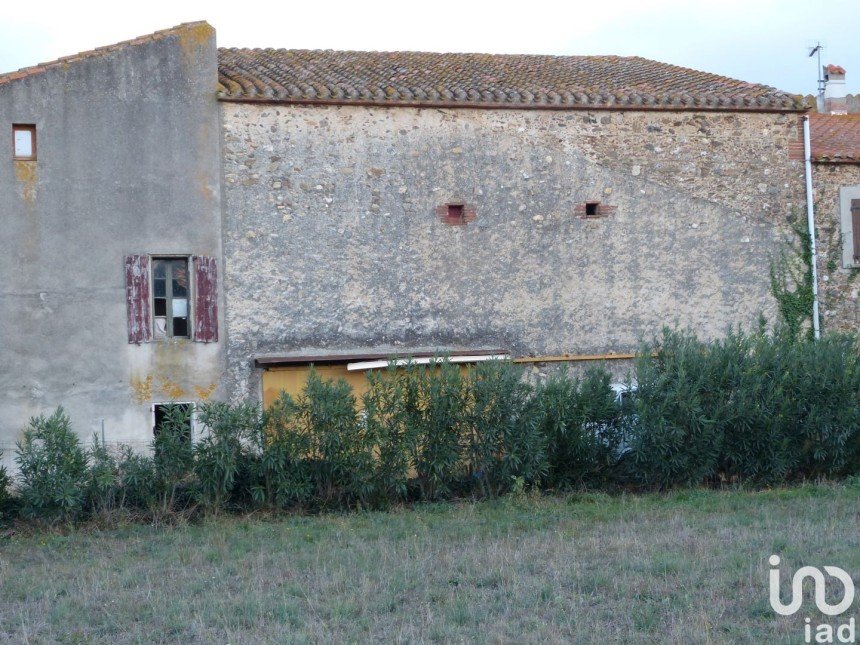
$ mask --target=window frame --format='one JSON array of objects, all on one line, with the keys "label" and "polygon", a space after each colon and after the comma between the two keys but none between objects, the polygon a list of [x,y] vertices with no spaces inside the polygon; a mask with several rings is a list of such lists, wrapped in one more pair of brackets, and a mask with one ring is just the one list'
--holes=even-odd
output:
[{"label": "window frame", "polygon": [[[12,123],[12,157],[14,161],[37,161],[37,132],[35,124]],[[32,154],[28,156],[18,155],[17,152],[17,148],[15,138],[18,131],[25,131],[31,133],[31,138]]]},{"label": "window frame", "polygon": [[[185,254],[149,254],[149,276],[151,331],[151,337],[153,341],[187,340],[193,341],[194,325],[193,307],[195,282],[192,275],[193,269],[193,256]],[[186,267],[186,273],[188,282],[186,298],[187,302],[186,319],[187,331],[186,335],[176,336],[173,329],[172,302],[172,280],[169,274],[165,279],[165,291],[166,307],[164,316],[158,316],[155,312],[155,262],[160,261],[170,261],[172,260],[184,260]],[[164,337],[159,337],[156,333],[156,318],[165,318],[167,322]],[[168,268],[172,265],[168,264]]]},{"label": "window frame", "polygon": [[855,233],[853,229],[853,223],[852,202],[860,201],[860,185],[844,186],[839,189],[839,203],[840,225],[842,248],[842,268],[855,269],[860,268],[860,248],[855,248]]}]

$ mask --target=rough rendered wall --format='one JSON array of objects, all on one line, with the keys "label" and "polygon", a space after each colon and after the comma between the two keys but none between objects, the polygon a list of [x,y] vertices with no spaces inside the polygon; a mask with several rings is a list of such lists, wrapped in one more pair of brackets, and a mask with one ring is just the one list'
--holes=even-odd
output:
[{"label": "rough rendered wall", "polygon": [[[639,340],[676,321],[708,337],[720,334],[729,324],[751,325],[759,314],[775,315],[768,287],[768,261],[786,235],[785,218],[793,206],[802,204],[802,166],[788,158],[788,147],[798,136],[797,115],[711,113],[539,111],[286,106],[222,103],[224,136],[225,246],[228,299],[228,365],[232,392],[238,396],[255,390],[257,377],[250,369],[252,356],[292,351],[347,350],[400,347],[503,346],[518,354],[598,353],[634,350]],[[463,227],[440,222],[435,207],[456,200],[476,206],[476,219]],[[582,219],[575,210],[588,199],[615,207],[605,219]]]},{"label": "rough rendered wall", "polygon": [[860,268],[843,268],[842,257],[843,253],[840,216],[839,187],[860,186],[860,165],[850,164],[813,164],[813,171],[817,244],[821,325],[824,330],[857,332],[860,328]]},{"label": "rough rendered wall", "polygon": [[[88,439],[104,418],[107,441],[150,442],[150,403],[171,398],[198,399],[195,386],[206,389],[221,379],[223,347],[186,342],[127,344],[124,256],[131,253],[220,255],[221,240],[219,111],[213,87],[217,72],[213,29],[199,24],[168,37],[130,46],[0,85],[0,246],[0,275],[4,276],[0,299],[0,444],[10,458],[16,437],[31,415],[49,413],[60,404],[70,413],[76,430]],[[36,123],[38,136],[38,161],[12,162],[12,123]]]}]

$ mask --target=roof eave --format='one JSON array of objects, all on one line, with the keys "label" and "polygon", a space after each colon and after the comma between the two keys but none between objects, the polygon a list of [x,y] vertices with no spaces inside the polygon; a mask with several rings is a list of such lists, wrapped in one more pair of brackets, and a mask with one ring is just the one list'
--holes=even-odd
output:
[{"label": "roof eave", "polygon": [[433,108],[535,110],[577,111],[645,111],[680,112],[705,112],[794,113],[799,114],[808,112],[809,107],[747,106],[657,105],[601,104],[513,103],[487,102],[425,101],[381,101],[321,99],[296,99],[265,96],[255,97],[218,95],[218,101],[228,103],[250,103],[317,106],[343,106],[405,108]]}]

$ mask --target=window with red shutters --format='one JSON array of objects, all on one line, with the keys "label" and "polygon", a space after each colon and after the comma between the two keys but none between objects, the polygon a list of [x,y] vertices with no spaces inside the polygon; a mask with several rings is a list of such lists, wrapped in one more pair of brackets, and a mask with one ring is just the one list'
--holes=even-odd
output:
[{"label": "window with red shutters", "polygon": [[136,344],[172,338],[185,338],[204,343],[218,342],[218,281],[217,262],[215,257],[197,256],[192,258],[172,256],[128,255],[125,259],[125,275],[128,331],[128,342]]}]

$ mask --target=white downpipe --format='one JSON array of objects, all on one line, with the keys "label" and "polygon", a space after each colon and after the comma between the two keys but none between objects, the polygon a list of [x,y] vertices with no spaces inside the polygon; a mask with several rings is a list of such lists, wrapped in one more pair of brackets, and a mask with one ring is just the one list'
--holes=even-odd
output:
[{"label": "white downpipe", "polygon": [[820,336],[819,307],[817,269],[817,255],[813,197],[811,151],[809,121],[808,115],[803,115],[804,154],[808,228],[810,237],[813,299],[813,314],[812,318],[814,335],[817,340]]}]

